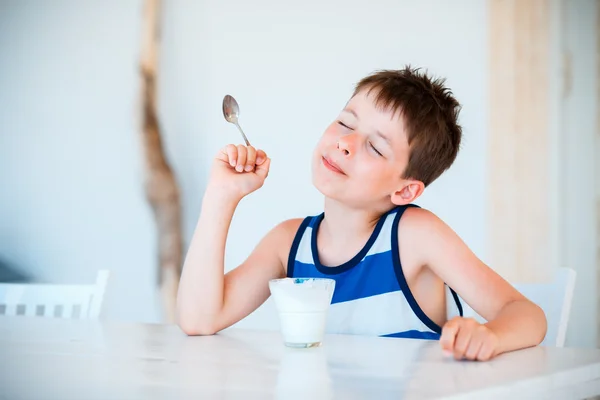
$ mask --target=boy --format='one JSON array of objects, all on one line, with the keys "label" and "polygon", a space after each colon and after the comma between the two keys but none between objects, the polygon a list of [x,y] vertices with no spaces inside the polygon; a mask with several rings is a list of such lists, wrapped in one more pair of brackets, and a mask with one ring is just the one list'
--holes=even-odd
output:
[{"label": "boy", "polygon": [[[184,264],[178,295],[178,324],[187,335],[210,335],[232,325],[259,307],[269,296],[268,280],[287,276],[324,277],[336,279],[336,287],[328,318],[328,332],[431,339],[439,339],[443,350],[458,359],[487,360],[501,353],[540,344],[546,334],[546,319],[542,310],[523,296],[475,256],[452,230],[433,214],[412,204],[429,184],[451,166],[458,152],[462,131],[458,123],[459,104],[441,80],[434,80],[417,70],[408,67],[397,71],[382,71],[360,80],[353,95],[338,117],[325,131],[315,149],[312,163],[313,183],[325,198],[323,215],[284,221],[269,232],[240,266],[224,275],[224,255],[227,233],[238,202],[245,196],[261,187],[269,171],[270,161],[265,152],[252,147],[228,145],[216,157],[204,197],[198,224]],[[488,321],[485,325],[460,316],[447,321],[446,297],[461,312],[460,302],[454,291]]]}]

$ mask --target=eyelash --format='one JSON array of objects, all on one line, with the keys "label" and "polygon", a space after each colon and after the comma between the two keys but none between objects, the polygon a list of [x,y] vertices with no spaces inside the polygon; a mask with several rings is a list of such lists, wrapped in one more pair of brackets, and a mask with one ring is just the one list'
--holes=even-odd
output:
[{"label": "eyelash", "polygon": [[377,156],[382,156],[380,157],[384,156],[375,148],[371,142],[369,142],[370,147],[379,155]]}]

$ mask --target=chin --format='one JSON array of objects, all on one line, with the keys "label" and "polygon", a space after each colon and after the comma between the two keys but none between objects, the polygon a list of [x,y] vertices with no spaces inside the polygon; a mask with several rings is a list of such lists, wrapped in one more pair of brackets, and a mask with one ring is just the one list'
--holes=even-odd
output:
[{"label": "chin", "polygon": [[342,197],[340,192],[344,191],[339,186],[335,184],[329,179],[325,176],[323,176],[322,171],[317,170],[313,170],[312,177],[312,183],[315,188],[324,196],[333,199],[342,201]]},{"label": "chin", "polygon": [[352,206],[356,206],[361,203],[361,200],[351,194],[352,190],[348,187],[342,187],[338,184],[333,183],[322,177],[318,176],[318,174],[313,174],[312,179],[313,186],[325,197],[345,205]]},{"label": "chin", "polygon": [[335,192],[331,187],[317,172],[313,170],[312,177],[312,183],[315,188],[326,197],[331,197],[334,191]]}]

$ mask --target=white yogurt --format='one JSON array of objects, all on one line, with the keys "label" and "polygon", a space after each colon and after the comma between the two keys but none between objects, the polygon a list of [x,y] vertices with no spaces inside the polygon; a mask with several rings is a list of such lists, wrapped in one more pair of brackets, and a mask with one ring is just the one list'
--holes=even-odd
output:
[{"label": "white yogurt", "polygon": [[322,342],[326,326],[327,312],[329,308],[335,287],[335,281],[331,279],[311,278],[283,278],[269,281],[269,285],[279,316],[282,334],[287,346],[308,347],[318,345]]}]

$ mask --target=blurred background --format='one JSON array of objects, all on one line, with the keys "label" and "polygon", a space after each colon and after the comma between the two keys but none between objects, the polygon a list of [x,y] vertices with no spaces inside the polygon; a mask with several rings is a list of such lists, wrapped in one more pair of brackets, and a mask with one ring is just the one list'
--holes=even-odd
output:
[{"label": "blurred background", "polygon": [[[600,139],[598,127],[599,3],[593,0],[513,1],[435,1],[375,0],[367,2],[331,1],[218,1],[164,0],[161,7],[157,81],[157,109],[165,153],[180,188],[184,247],[188,244],[196,224],[212,157],[224,144],[241,141],[239,132],[222,118],[221,102],[225,93],[235,96],[241,107],[240,122],[251,142],[273,158],[267,185],[241,202],[231,227],[226,256],[228,270],[241,263],[268,229],[284,219],[321,213],[323,199],[310,182],[310,155],[320,135],[344,105],[358,80],[377,69],[397,69],[409,64],[425,68],[433,75],[444,77],[463,106],[464,143],[455,165],[426,191],[418,204],[435,212],[453,228],[480,258],[504,276],[515,276],[511,267],[493,263],[497,250],[519,252],[497,239],[496,230],[512,231],[497,217],[517,212],[519,226],[544,227],[542,232],[530,232],[518,245],[534,247],[546,256],[536,270],[567,266],[579,273],[566,345],[597,347],[600,207]],[[81,283],[93,281],[99,268],[111,270],[102,317],[128,321],[163,322],[157,288],[157,228],[144,191],[144,161],[141,140],[140,64],[144,1],[1,0],[0,7],[0,281]],[[516,106],[537,109],[536,119],[546,121],[533,135],[544,140],[519,140],[522,119],[504,110]],[[536,98],[518,95],[522,85],[497,71],[517,71],[529,68],[533,90],[543,85],[543,110]],[[278,326],[275,313],[269,301],[240,326],[263,328]],[[532,186],[545,204],[544,224],[524,213],[518,215],[519,203],[537,209],[526,193]],[[508,82],[516,90],[509,99],[493,92]],[[498,194],[514,199],[502,210],[495,209]],[[497,145],[516,158],[494,156]],[[506,68],[493,54],[513,60]],[[513,22],[518,29],[502,29]]]}]

